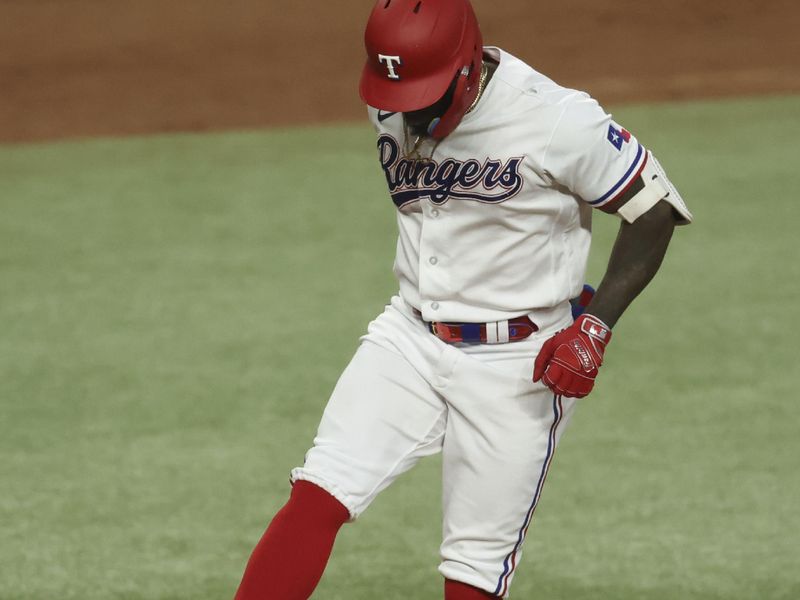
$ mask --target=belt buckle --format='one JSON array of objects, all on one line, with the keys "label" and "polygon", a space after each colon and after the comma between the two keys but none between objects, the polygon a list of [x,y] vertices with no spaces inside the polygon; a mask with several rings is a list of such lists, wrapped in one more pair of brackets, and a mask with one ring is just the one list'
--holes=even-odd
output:
[{"label": "belt buckle", "polygon": [[437,322],[431,322],[430,325],[431,332],[438,338],[448,344],[460,342],[459,336],[453,333],[452,329],[447,323]]},{"label": "belt buckle", "polygon": [[449,338],[449,330],[445,327],[440,327],[440,323],[432,321],[429,326],[432,334],[436,337],[443,341],[448,342]]}]

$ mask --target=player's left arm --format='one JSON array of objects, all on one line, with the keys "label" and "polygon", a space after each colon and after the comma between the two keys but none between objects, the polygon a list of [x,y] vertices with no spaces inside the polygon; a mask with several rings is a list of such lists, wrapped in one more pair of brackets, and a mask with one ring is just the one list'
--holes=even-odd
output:
[{"label": "player's left arm", "polygon": [[692,217],[681,197],[654,156],[630,134],[589,102],[583,102],[556,140],[563,143],[554,145],[551,160],[555,177],[594,207],[618,216],[623,220],[603,279],[590,303],[574,323],[545,342],[536,359],[533,380],[542,381],[556,393],[571,397],[584,397],[591,391],[611,335],[611,329],[631,303],[653,278],[662,263],[675,226],[691,223]]},{"label": "player's left arm", "polygon": [[[533,379],[537,381],[541,380],[556,393],[569,397],[584,397],[591,391],[603,359],[606,346],[611,338],[611,330],[625,310],[654,277],[663,260],[676,224],[681,218],[673,206],[664,200],[659,200],[631,222],[622,222],[602,281],[584,312],[571,326],[561,331],[546,342],[536,358]],[[645,187],[642,181],[634,184],[625,194],[633,198]]]},{"label": "player's left arm", "polygon": [[[631,136],[625,132],[632,144],[622,165],[629,161],[638,174],[618,192],[595,205],[599,209],[618,216],[622,221],[604,277],[593,298],[585,310],[585,314],[592,315],[610,330],[631,303],[654,277],[662,262],[676,225],[684,225],[692,222],[692,216],[679,193],[652,152],[645,149]],[[603,164],[605,148],[601,147],[598,160]]]},{"label": "player's left arm", "polygon": [[[680,218],[671,204],[664,200],[659,200],[631,223],[623,220],[613,247],[605,274],[585,312],[598,318],[610,328],[614,327],[621,315],[654,277],[663,261],[676,224]],[[638,182],[625,194],[632,198],[644,188],[640,177]]]}]

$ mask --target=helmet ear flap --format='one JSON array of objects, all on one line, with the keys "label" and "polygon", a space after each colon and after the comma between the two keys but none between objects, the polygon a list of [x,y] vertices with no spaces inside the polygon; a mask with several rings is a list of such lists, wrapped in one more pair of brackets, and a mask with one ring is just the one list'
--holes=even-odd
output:
[{"label": "helmet ear flap", "polygon": [[464,66],[458,75],[453,96],[454,100],[442,116],[432,120],[428,127],[428,136],[438,140],[443,139],[453,131],[459,123],[477,95],[479,76],[473,76],[476,66],[474,62],[468,67]]}]

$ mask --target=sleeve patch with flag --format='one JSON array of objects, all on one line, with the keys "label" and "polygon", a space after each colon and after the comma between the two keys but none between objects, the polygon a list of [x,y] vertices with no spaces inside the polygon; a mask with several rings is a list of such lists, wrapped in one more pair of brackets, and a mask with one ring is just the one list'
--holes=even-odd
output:
[{"label": "sleeve patch with flag", "polygon": [[[606,212],[616,212],[619,207],[617,205],[620,199],[641,173],[648,159],[648,153],[642,145],[636,141],[637,149],[632,162],[624,174],[604,195],[597,199],[588,203],[594,207],[602,209]],[[623,143],[628,143],[622,133],[627,134],[627,140],[630,140],[630,134],[625,130],[617,130],[611,125],[609,131],[609,140],[615,147],[618,142],[621,148]],[[612,130],[616,132],[616,138],[617,142],[611,140]]]}]

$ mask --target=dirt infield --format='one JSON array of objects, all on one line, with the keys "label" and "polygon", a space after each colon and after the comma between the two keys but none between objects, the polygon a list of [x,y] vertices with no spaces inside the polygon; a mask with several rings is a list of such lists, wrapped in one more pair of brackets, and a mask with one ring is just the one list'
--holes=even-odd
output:
[{"label": "dirt infield", "polygon": [[[311,3],[255,0],[164,2],[160,0],[0,0],[0,143],[69,137],[254,127],[362,119],[363,111],[356,87],[362,60],[362,29],[372,1],[347,0]],[[567,0],[536,4],[523,0],[474,0],[487,43],[501,45],[563,84],[588,90],[603,103],[743,95],[779,92],[800,92],[800,45],[795,29],[800,20],[800,3],[795,0],[650,0]]]}]

